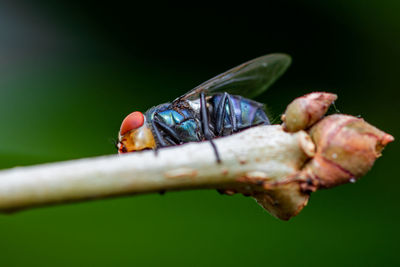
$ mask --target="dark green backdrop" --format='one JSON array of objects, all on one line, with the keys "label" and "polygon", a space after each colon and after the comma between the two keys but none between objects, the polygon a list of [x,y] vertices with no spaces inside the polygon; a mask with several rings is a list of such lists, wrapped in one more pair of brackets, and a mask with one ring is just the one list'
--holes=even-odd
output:
[{"label": "dark green backdrop", "polygon": [[[285,52],[292,55],[293,63],[288,72],[267,92],[257,99],[268,104],[272,118],[277,118],[289,101],[307,92],[325,90],[339,94],[336,106],[341,112],[362,116],[370,123],[400,138],[399,119],[400,1],[394,0],[331,0],[327,1],[265,1],[263,6],[246,6],[242,3],[232,3],[224,9],[211,6],[199,6],[189,10],[152,6],[145,8],[112,1],[107,4],[86,4],[67,1],[0,1],[0,168],[116,153],[112,142],[125,115],[134,110],[145,110],[157,104],[169,101],[207,79],[251,58],[273,52]],[[261,209],[252,199],[241,196],[222,196],[213,191],[192,191],[122,198],[36,209],[10,215],[0,215],[0,266],[315,266],[399,266],[399,176],[397,166],[400,149],[397,141],[387,148],[372,170],[360,182],[313,194],[308,206],[295,218],[287,222],[277,220]]]}]

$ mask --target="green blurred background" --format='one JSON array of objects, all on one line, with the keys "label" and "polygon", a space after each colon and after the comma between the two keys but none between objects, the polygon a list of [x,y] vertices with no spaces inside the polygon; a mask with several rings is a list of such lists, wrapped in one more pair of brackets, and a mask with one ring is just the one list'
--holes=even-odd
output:
[{"label": "green blurred background", "polygon": [[[249,59],[272,52],[287,52],[294,58],[291,68],[270,90],[256,99],[268,104],[272,118],[277,118],[290,100],[307,92],[321,90],[338,93],[336,105],[341,112],[361,116],[374,125],[399,138],[400,1],[383,0],[379,1],[362,0],[294,1],[264,1],[263,6],[235,3],[220,9],[214,6],[197,6],[191,9],[174,9],[155,5],[145,8],[114,1],[105,4],[64,1],[0,1],[0,168],[117,153],[113,143],[124,115],[134,110],[144,111],[154,105],[169,101],[209,78]],[[213,191],[195,191],[128,197],[29,210],[11,215],[0,215],[0,266],[290,266],[399,266],[399,175],[395,168],[400,150],[397,141],[388,147],[370,172],[357,183],[314,193],[308,205],[299,215],[288,222],[279,221],[268,214],[251,199],[240,196],[222,196]]]}]

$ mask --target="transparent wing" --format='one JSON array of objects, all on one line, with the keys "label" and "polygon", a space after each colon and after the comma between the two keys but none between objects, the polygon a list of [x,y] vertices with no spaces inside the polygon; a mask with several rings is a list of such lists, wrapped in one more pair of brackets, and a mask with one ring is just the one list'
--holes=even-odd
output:
[{"label": "transparent wing", "polygon": [[201,92],[205,92],[207,95],[211,95],[222,92],[226,92],[230,94],[241,95],[250,98],[252,98],[258,95],[264,91],[278,79],[285,71],[291,63],[291,59],[289,55],[277,53],[259,57],[244,63],[229,70],[203,83],[177,99],[175,101],[186,99],[192,100],[197,98]]}]

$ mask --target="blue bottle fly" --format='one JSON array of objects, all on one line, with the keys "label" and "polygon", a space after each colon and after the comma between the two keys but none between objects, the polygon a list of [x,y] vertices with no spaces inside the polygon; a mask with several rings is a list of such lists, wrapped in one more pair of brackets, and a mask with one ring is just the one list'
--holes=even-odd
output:
[{"label": "blue bottle fly", "polygon": [[290,64],[291,60],[287,54],[271,54],[251,60],[215,77],[196,87],[172,102],[159,105],[150,109],[144,114],[137,111],[131,113],[123,121],[119,132],[118,153],[124,153],[149,149],[158,149],[163,147],[174,146],[190,142],[209,141],[214,149],[217,161],[220,162],[219,154],[214,144],[213,139],[231,134],[255,126],[270,123],[264,111],[263,104],[250,99],[265,91],[287,68]]}]

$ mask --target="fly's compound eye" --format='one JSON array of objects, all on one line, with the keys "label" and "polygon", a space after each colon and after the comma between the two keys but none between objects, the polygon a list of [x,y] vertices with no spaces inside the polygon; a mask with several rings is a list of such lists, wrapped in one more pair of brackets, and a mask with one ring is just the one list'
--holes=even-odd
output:
[{"label": "fly's compound eye", "polygon": [[120,130],[120,135],[124,135],[126,133],[130,131],[141,127],[144,123],[144,115],[140,112],[136,111],[131,113],[123,120]]}]

